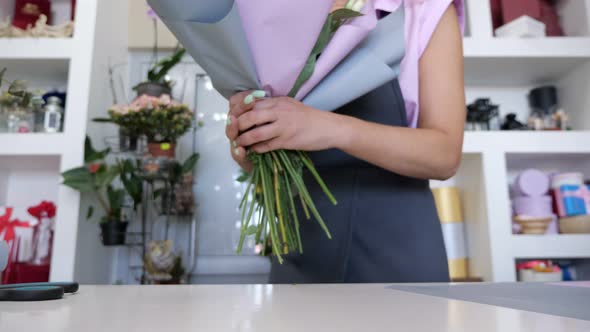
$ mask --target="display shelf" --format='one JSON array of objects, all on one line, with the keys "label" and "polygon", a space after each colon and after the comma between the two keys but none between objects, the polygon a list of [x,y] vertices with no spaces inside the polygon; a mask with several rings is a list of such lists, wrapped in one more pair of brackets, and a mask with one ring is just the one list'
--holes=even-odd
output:
[{"label": "display shelf", "polygon": [[487,38],[475,37],[466,37],[464,40],[464,54],[467,59],[478,58],[517,58],[528,59],[551,58],[555,59],[568,58],[577,58],[583,61],[587,61],[590,56],[590,37],[563,37],[525,38],[503,38],[491,37]]},{"label": "display shelf", "polygon": [[511,249],[514,259],[532,259],[539,258],[556,259],[561,258],[565,259],[576,258],[590,258],[590,234],[563,234],[559,235],[542,235],[538,236],[532,235],[513,235],[511,238]]},{"label": "display shelf", "polygon": [[69,59],[72,57],[75,50],[75,40],[71,38],[0,38],[0,61],[7,59],[19,59],[23,60],[30,59],[46,60],[51,59]]},{"label": "display shelf", "polygon": [[590,153],[590,145],[583,142],[590,142],[590,131],[560,131],[550,132],[528,131],[491,131],[487,132],[465,132],[464,153],[479,153],[487,151],[500,151],[508,153]]},{"label": "display shelf", "polygon": [[21,134],[16,134],[4,133],[0,135],[0,155],[23,156],[61,155],[64,151],[64,146],[67,146],[66,139],[64,134],[45,134],[41,133]]},{"label": "display shelf", "polygon": [[503,84],[518,85],[538,84],[556,81],[564,77],[577,68],[590,62],[590,38],[584,37],[557,37],[555,38],[521,39],[489,38],[465,38],[464,43],[465,65],[465,74],[466,82],[471,85],[492,86]]}]

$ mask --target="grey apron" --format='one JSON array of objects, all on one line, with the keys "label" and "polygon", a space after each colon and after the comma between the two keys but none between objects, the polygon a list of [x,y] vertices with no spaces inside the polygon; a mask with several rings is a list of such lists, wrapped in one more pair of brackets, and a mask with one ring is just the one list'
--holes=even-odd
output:
[{"label": "grey apron", "polygon": [[[303,213],[299,211],[304,254],[289,254],[281,266],[273,257],[269,283],[385,283],[418,282],[448,282],[449,278],[446,255],[441,228],[428,181],[402,176],[382,169],[337,150],[328,150],[310,154],[317,168],[338,201],[338,206],[333,206],[324,195],[320,187],[308,176],[306,180],[311,194],[333,237],[330,241],[315,220],[305,220]],[[407,126],[406,112],[399,84],[396,79],[341,108],[337,113],[353,116],[367,121],[396,126]]]}]

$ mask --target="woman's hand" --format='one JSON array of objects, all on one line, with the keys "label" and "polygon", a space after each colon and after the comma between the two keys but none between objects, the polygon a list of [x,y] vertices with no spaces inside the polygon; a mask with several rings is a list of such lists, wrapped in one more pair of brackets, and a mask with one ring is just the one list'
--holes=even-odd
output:
[{"label": "woman's hand", "polygon": [[230,98],[230,110],[228,114],[226,129],[226,135],[230,143],[230,153],[232,157],[246,173],[252,171],[252,163],[247,158],[246,149],[237,145],[236,139],[238,138],[239,133],[238,122],[237,118],[242,114],[250,110],[254,107],[255,95],[264,96],[263,91],[245,91],[247,92],[242,92],[235,95]]},{"label": "woman's hand", "polygon": [[257,154],[282,149],[292,150],[315,151],[328,149],[334,147],[337,135],[336,116],[330,113],[311,108],[292,98],[284,97],[257,100],[251,110],[242,113],[237,119],[239,130],[241,134],[236,138],[237,147],[248,147]]},{"label": "woman's hand", "polygon": [[[342,116],[322,111],[309,107],[294,99],[286,97],[259,99],[248,97],[253,94],[248,92],[235,95],[230,100],[231,111],[228,117],[228,125],[226,133],[232,145],[232,157],[247,171],[251,170],[251,165],[246,158],[246,147],[257,153],[263,153],[281,149],[311,151],[323,150],[336,147],[339,140],[347,135],[340,135],[340,129],[338,124]],[[261,98],[260,93],[254,97]]]}]

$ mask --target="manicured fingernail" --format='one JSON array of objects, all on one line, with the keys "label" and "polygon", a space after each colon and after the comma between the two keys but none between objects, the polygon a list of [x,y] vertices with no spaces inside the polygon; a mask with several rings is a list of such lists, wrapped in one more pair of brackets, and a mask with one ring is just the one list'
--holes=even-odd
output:
[{"label": "manicured fingernail", "polygon": [[236,147],[237,149],[238,145],[236,141],[234,141],[233,140],[232,145],[235,149]]},{"label": "manicured fingernail", "polygon": [[235,149],[234,150],[234,154],[237,156],[241,155],[240,154],[240,150],[237,148]]},{"label": "manicured fingernail", "polygon": [[256,98],[262,98],[266,96],[266,91],[262,90],[256,90],[254,91],[250,94]]},{"label": "manicured fingernail", "polygon": [[228,117],[226,121],[226,125],[229,126],[233,123],[232,122],[231,117]]},{"label": "manicured fingernail", "polygon": [[246,96],[244,100],[244,103],[247,105],[251,104],[254,100],[254,96],[251,94],[247,96]]}]

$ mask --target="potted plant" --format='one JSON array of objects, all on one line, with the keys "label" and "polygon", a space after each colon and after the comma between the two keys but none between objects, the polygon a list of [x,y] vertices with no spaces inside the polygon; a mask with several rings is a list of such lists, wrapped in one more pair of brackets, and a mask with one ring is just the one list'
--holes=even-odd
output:
[{"label": "potted plant", "polygon": [[172,83],[169,78],[168,75],[171,69],[175,67],[182,59],[186,52],[185,48],[177,47],[173,54],[158,61],[154,64],[148,72],[147,79],[146,81],[140,83],[133,88],[136,92],[138,96],[147,95],[155,97],[159,97],[163,95],[171,95],[172,91]]},{"label": "potted plant", "polygon": [[164,95],[158,98],[143,95],[133,102],[128,110],[123,109],[123,113],[127,112],[127,114],[137,112],[136,116],[137,126],[141,134],[146,136],[148,144],[148,150],[151,155],[155,157],[160,157],[175,158],[175,153],[177,140],[187,132],[193,125],[193,113],[187,105],[174,102],[168,95]]},{"label": "potted plant", "polygon": [[[125,189],[118,189],[113,186],[114,180],[122,174],[120,164],[114,165],[109,165],[104,161],[105,157],[109,154],[110,150],[96,151],[92,146],[90,139],[86,137],[85,148],[85,165],[81,167],[75,168],[67,171],[62,174],[64,180],[63,184],[82,193],[88,193],[94,195],[98,201],[102,209],[104,214],[101,218],[100,226],[101,230],[103,245],[108,246],[121,245],[125,244],[126,232],[128,224],[123,214],[123,210],[125,199],[127,193]],[[86,214],[87,219],[91,219],[94,213],[94,207],[90,206]]]}]

